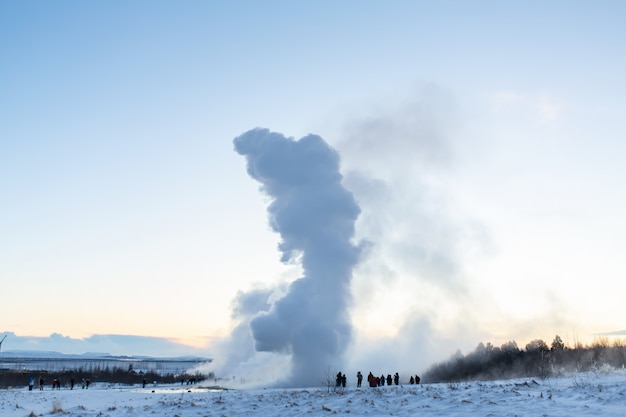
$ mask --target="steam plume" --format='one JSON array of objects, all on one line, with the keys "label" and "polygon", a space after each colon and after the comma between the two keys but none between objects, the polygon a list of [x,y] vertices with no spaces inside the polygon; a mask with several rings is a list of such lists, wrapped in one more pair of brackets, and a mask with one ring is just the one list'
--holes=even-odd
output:
[{"label": "steam plume", "polygon": [[340,360],[353,334],[347,311],[350,297],[349,285],[353,268],[358,261],[359,249],[352,242],[355,222],[360,212],[352,194],[341,185],[342,177],[339,171],[339,155],[320,136],[308,135],[297,141],[266,129],[257,128],[249,131],[234,139],[235,150],[245,156],[249,175],[261,183],[261,190],[273,200],[267,209],[271,228],[280,234],[282,240],[279,245],[283,262],[298,260],[302,263],[303,276],[291,283],[285,296],[274,303],[268,311],[260,311],[249,321],[256,351],[280,353],[290,355],[292,369],[288,383],[296,387],[318,384],[326,369]]}]

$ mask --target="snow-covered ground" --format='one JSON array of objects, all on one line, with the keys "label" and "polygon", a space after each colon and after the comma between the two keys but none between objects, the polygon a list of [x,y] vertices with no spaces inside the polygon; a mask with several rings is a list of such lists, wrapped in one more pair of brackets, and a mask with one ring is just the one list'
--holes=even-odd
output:
[{"label": "snow-covered ground", "polygon": [[325,388],[293,389],[218,390],[197,386],[192,387],[176,385],[153,387],[121,387],[96,384],[88,389],[52,391],[48,386],[43,392],[36,389],[31,392],[26,388],[0,390],[0,416],[7,417],[45,416],[49,415],[118,417],[141,416],[199,417],[206,416],[286,416],[346,414],[357,416],[506,416],[626,416],[626,370],[618,370],[608,373],[588,373],[548,379],[524,379],[488,382],[389,386],[377,388],[361,387],[348,387],[342,391],[330,392]]}]

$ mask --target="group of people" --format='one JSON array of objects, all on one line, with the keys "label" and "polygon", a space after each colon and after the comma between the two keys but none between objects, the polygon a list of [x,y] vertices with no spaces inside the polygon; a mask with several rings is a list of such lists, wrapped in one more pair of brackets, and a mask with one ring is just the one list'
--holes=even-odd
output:
[{"label": "group of people", "polygon": [[[60,379],[56,378],[52,380],[52,389],[60,390],[62,385]],[[90,384],[90,380],[82,377],[81,384],[82,389],[88,389]],[[35,383],[35,378],[31,375],[29,379],[29,390],[32,391]],[[43,391],[45,385],[45,381],[43,377],[40,377],[39,382],[39,389]],[[75,379],[71,377],[70,382],[70,389],[74,390],[73,389],[75,385]]]},{"label": "group of people", "polygon": [[347,379],[346,375],[339,372],[336,377],[336,387],[341,387],[345,388],[346,387]]},{"label": "group of people", "polygon": [[[370,387],[376,387],[383,386],[386,384],[390,386],[391,384],[399,385],[400,380],[399,375],[397,372],[393,375],[389,374],[385,377],[384,374],[379,377],[375,376],[370,372],[367,378]],[[415,377],[411,376],[409,382],[411,384],[420,384],[420,378],[417,374]],[[362,372],[361,374],[360,370],[357,374],[357,387],[361,387],[363,378]],[[345,381],[343,385],[345,388]],[[337,374],[341,376],[341,373]]]},{"label": "group of people", "polygon": [[[389,373],[386,378],[384,374],[379,377],[374,376],[371,371],[367,379],[370,387],[384,386],[386,382],[388,386],[394,384],[399,386],[399,374],[396,372],[393,377]],[[358,380],[359,371],[357,374],[357,386],[361,386]]]}]

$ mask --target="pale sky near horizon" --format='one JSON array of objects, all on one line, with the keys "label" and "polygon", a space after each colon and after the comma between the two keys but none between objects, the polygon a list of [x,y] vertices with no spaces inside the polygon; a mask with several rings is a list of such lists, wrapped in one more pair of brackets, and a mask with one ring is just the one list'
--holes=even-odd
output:
[{"label": "pale sky near horizon", "polygon": [[626,268],[622,256],[626,249],[626,163],[626,33],[623,28],[626,4],[620,1],[478,2],[427,1],[213,2],[198,1],[60,2],[0,2],[0,331],[41,337],[54,333],[79,338],[95,334],[124,334],[173,338],[197,345],[229,334],[231,302],[238,292],[298,277],[298,265],[281,265],[277,237],[267,226],[267,199],[247,174],[244,159],[233,151],[233,138],[259,125],[295,138],[317,133],[339,151],[346,183],[362,209],[356,237],[371,244],[353,279],[355,341],[400,340],[410,332],[453,342],[455,349],[486,341],[545,339],[586,340],[595,334],[626,329]]}]

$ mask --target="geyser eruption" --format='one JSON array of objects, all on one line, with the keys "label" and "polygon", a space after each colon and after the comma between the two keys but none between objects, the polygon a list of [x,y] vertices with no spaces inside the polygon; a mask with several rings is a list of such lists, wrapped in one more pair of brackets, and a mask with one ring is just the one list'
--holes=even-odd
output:
[{"label": "geyser eruption", "polygon": [[291,374],[284,383],[294,386],[318,385],[329,367],[340,362],[351,337],[352,329],[347,310],[350,297],[349,286],[353,268],[358,261],[359,249],[351,241],[354,235],[354,226],[360,210],[351,193],[341,185],[342,177],[339,171],[339,155],[318,135],[309,135],[298,140],[264,129],[257,128],[249,131],[233,140],[237,153],[246,156],[248,174],[262,184],[261,190],[273,200],[267,209],[271,228],[280,234],[282,240],[279,245],[283,262],[297,260],[302,263],[303,276],[291,283],[286,294],[274,303],[268,311],[260,311],[249,321],[256,351],[281,353],[291,356]]}]

